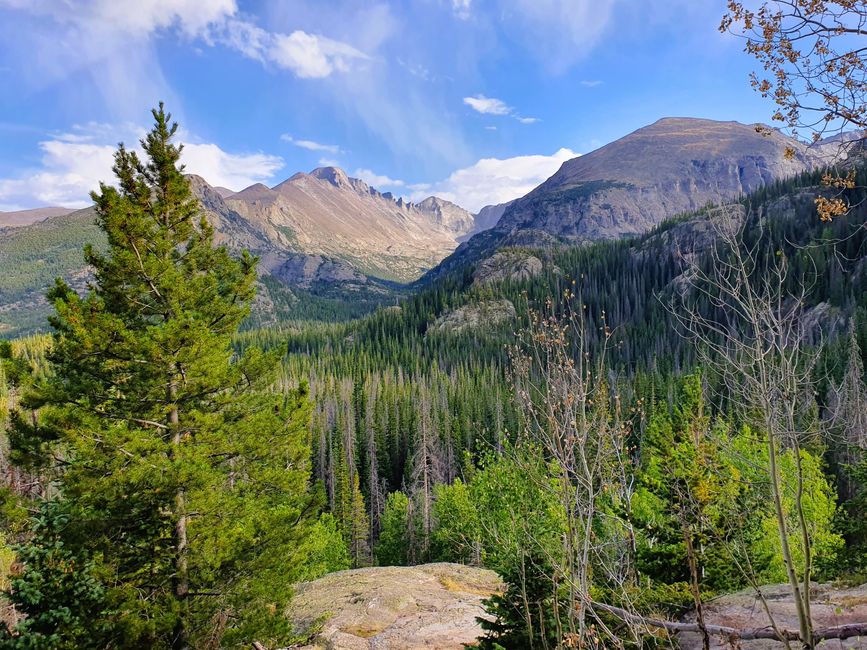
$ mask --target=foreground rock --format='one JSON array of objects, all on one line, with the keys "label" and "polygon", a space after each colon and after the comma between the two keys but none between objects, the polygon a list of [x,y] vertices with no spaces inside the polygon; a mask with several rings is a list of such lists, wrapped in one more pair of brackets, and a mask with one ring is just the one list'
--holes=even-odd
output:
[{"label": "foreground rock", "polygon": [[[867,585],[853,588],[834,588],[829,585],[815,585],[813,593],[812,612],[815,629],[843,625],[867,621]],[[760,628],[768,625],[768,618],[754,592],[748,590],[720,597],[707,603],[705,607],[706,623],[739,628]],[[793,602],[788,585],[776,585],[762,588],[770,610],[779,628],[796,630],[798,626]],[[836,640],[820,643],[818,647],[832,649],[867,649],[867,638],[861,637],[842,641]],[[744,650],[775,650],[786,647],[782,642],[763,640],[759,641],[742,641],[740,647]],[[679,640],[682,650],[701,650],[702,644],[700,634],[680,634]],[[711,642],[711,649],[720,650],[731,648],[729,644],[715,638]]]},{"label": "foreground rock", "polygon": [[455,564],[438,563],[411,567],[377,567],[338,572],[299,586],[289,614],[298,628],[304,630],[315,628],[317,621],[321,621],[321,629],[315,636],[314,647],[344,650],[368,649],[397,650],[431,649],[438,650],[458,650],[474,641],[483,633],[475,618],[485,614],[480,601],[503,588],[499,577],[492,571]]}]

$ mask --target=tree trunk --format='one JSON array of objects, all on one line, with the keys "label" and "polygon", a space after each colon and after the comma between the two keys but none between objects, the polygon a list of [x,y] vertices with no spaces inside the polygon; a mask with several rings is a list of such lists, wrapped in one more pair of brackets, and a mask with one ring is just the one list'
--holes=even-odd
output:
[{"label": "tree trunk", "polygon": [[[188,544],[187,529],[188,517],[186,512],[185,491],[183,486],[179,486],[175,496],[175,543],[176,551],[174,583],[175,596],[179,602],[185,603],[189,592],[188,553]],[[175,460],[179,454],[179,450],[182,440],[182,434],[179,424],[179,410],[176,403],[177,387],[174,379],[167,390],[168,401],[171,406],[169,417],[169,426],[172,433],[172,444]],[[172,645],[173,650],[183,650],[189,647],[185,622],[184,607],[175,626]]]},{"label": "tree trunk", "polygon": [[691,533],[687,525],[683,523],[683,534],[686,546],[688,562],[690,574],[690,584],[696,612],[696,621],[702,636],[702,640],[703,650],[710,650],[710,639],[704,619],[703,605],[701,596],[699,576],[697,559]]},{"label": "tree trunk", "polygon": [[812,631],[812,624],[805,607],[804,595],[809,598],[809,592],[803,595],[801,589],[789,544],[788,530],[785,519],[785,513],[782,501],[782,492],[777,461],[777,449],[775,435],[768,426],[769,470],[776,518],[786,572],[793,592],[793,598],[799,623],[799,634],[802,647],[806,650],[811,650],[814,646]]}]

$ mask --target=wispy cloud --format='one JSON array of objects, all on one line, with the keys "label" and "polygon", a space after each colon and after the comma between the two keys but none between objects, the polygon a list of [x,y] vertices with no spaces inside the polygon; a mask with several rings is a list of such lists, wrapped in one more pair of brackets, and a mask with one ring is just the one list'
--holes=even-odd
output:
[{"label": "wispy cloud", "polygon": [[504,159],[490,158],[483,158],[471,166],[457,170],[444,180],[414,191],[411,195],[411,200],[418,201],[432,194],[453,202],[474,212],[487,205],[503,203],[525,195],[553,174],[564,162],[581,155],[567,148],[562,148],[551,155],[536,155],[518,156]]},{"label": "wispy cloud", "polygon": [[600,80],[583,80],[579,83],[583,86],[591,88],[599,86],[604,83]]},{"label": "wispy cloud", "polygon": [[63,29],[63,36],[53,44],[53,50],[72,49],[77,55],[66,59],[51,57],[57,67],[79,68],[83,62],[104,59],[109,52],[129,49],[129,40],[138,41],[136,48],[156,35],[173,29],[189,39],[197,39],[212,46],[221,45],[230,48],[247,57],[291,71],[300,78],[324,78],[336,72],[347,72],[357,63],[367,60],[367,55],[351,45],[319,34],[296,30],[289,33],[271,32],[239,16],[236,0],[204,0],[173,2],[150,0],[132,3],[113,0],[89,0],[79,4],[61,0],[45,0],[30,2],[4,0],[0,3],[32,14]]},{"label": "wispy cloud", "polygon": [[452,6],[454,14],[459,18],[465,20],[470,17],[471,13],[472,0],[452,0]]},{"label": "wispy cloud", "polygon": [[311,140],[303,139],[296,139],[292,136],[288,134],[282,134],[280,137],[281,140],[307,150],[317,152],[325,152],[335,155],[341,152],[340,146],[336,145],[319,143]]},{"label": "wispy cloud", "polygon": [[352,175],[362,180],[372,187],[380,188],[381,187],[401,187],[405,186],[405,182],[398,179],[393,179],[385,175],[380,175],[368,169],[359,168]]},{"label": "wispy cloud", "polygon": [[462,98],[464,103],[480,114],[502,116],[509,116],[515,119],[522,124],[531,124],[541,121],[537,118],[533,117],[523,117],[516,113],[515,109],[503,101],[497,98],[487,97],[481,94]]},{"label": "wispy cloud", "polygon": [[563,73],[578,60],[587,55],[600,41],[613,23],[614,10],[617,0],[499,0],[498,8],[503,18],[501,25],[508,34],[526,47],[545,68],[554,73]]}]

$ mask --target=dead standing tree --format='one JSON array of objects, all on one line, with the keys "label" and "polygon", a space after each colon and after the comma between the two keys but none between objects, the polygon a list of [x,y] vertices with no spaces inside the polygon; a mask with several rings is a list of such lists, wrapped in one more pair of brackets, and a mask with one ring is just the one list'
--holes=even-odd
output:
[{"label": "dead standing tree", "polygon": [[[814,370],[822,345],[810,345],[803,315],[809,288],[800,283],[795,289],[788,278],[788,263],[782,251],[768,250],[768,239],[759,234],[750,245],[744,238],[745,222],[739,205],[720,208],[711,218],[719,245],[711,250],[708,268],[686,255],[685,285],[682,294],[670,307],[673,315],[696,345],[701,361],[716,372],[729,399],[746,422],[765,435],[768,456],[767,473],[783,561],[799,621],[798,637],[803,648],[816,647],[810,607],[810,585],[813,566],[812,547],[812,527],[804,508],[804,476],[801,465],[801,450],[821,438],[816,419],[810,417],[815,391]],[[785,484],[779,465],[785,449],[791,449],[797,471],[794,485]],[[788,513],[783,499],[787,491],[793,494],[794,512]],[[797,546],[803,559],[800,567],[793,549]]]},{"label": "dead standing tree", "polygon": [[[608,386],[604,351],[611,336],[603,321],[601,353],[592,357],[583,306],[561,317],[555,316],[550,302],[545,313],[534,313],[523,341],[512,353],[513,379],[525,426],[523,434],[531,444],[539,447],[554,467],[555,480],[545,482],[538,487],[552,492],[562,508],[565,524],[558,556],[548,558],[554,569],[553,586],[563,585],[572,606],[562,612],[556,605],[560,594],[554,594],[555,614],[560,636],[572,647],[612,647],[598,644],[618,643],[617,637],[600,616],[591,598],[591,589],[595,580],[606,580],[607,584],[624,585],[632,576],[631,549],[633,545],[628,524],[620,515],[629,508],[622,503],[632,496],[632,468],[627,446],[629,429],[619,415],[619,402]],[[570,304],[574,297],[568,294],[566,302]],[[607,640],[601,641],[600,630]],[[632,621],[624,620],[630,629]]]}]

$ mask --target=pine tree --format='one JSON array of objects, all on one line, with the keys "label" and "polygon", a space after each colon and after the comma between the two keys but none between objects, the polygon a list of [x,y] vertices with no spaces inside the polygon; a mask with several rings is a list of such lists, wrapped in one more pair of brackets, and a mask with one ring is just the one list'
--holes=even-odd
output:
[{"label": "pine tree", "polygon": [[[844,468],[856,465],[862,460],[867,449],[867,387],[864,382],[864,370],[861,352],[857,339],[854,320],[850,327],[849,338],[849,360],[846,371],[841,383],[832,389],[830,399],[831,406],[830,410],[832,427],[838,435],[838,439],[831,442],[837,448],[836,459]],[[856,487],[845,471],[841,477],[841,492],[844,498],[851,498],[854,494]]]},{"label": "pine tree", "polygon": [[[307,489],[311,462],[305,436],[309,415],[305,390],[279,395],[267,390],[276,377],[277,358],[251,347],[238,357],[230,342],[247,313],[254,294],[256,260],[247,253],[235,260],[224,247],[214,247],[213,229],[202,216],[179,161],[183,148],[172,143],[177,127],[161,105],[153,113],[155,125],[141,143],[145,159],[121,145],[115,156],[116,188],[102,183],[94,198],[99,226],[108,238],[108,252],[84,251],[96,278],[84,298],[59,279],[49,296],[54,306],[53,375],[30,397],[28,406],[42,408],[38,425],[19,427],[18,440],[52,447],[45,459],[56,480],[67,523],[58,534],[64,550],[102,584],[105,596],[99,616],[88,615],[89,630],[107,629],[105,638],[90,642],[101,646],[185,648],[206,643],[228,646],[254,639],[278,643],[291,631],[282,612],[301,561],[298,542],[312,523],[317,507]],[[31,544],[34,550],[58,542],[37,531]],[[23,609],[28,616],[38,616],[41,603],[29,602]]]}]

